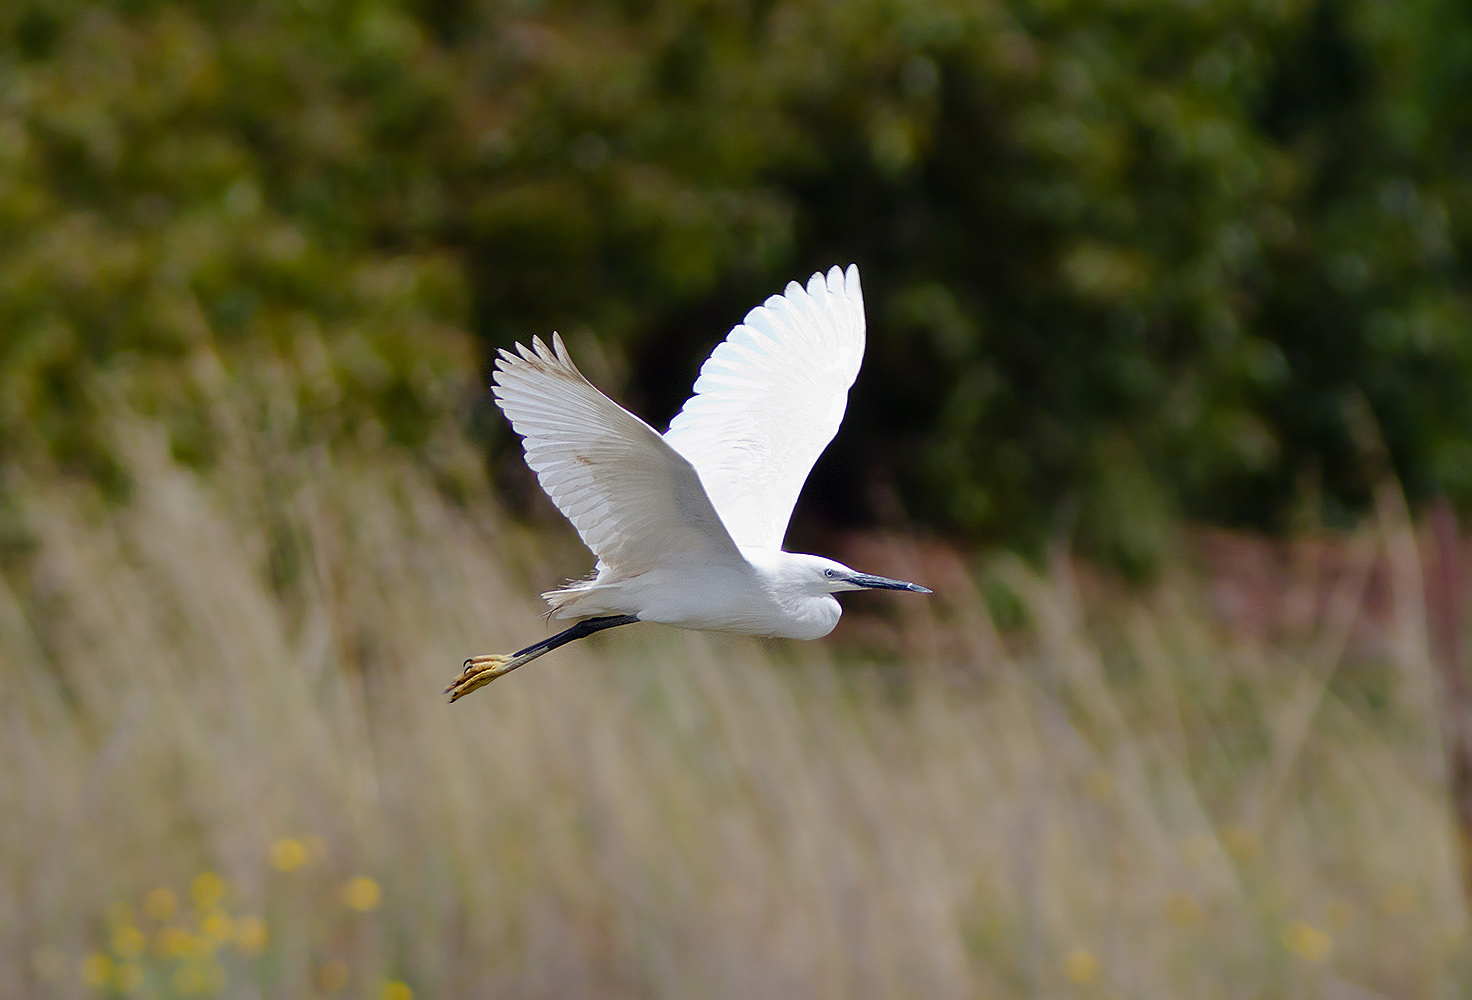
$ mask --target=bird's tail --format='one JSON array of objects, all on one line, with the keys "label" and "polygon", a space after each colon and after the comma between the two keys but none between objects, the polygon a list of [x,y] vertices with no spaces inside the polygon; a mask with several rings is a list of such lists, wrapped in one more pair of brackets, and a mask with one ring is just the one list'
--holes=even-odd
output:
[{"label": "bird's tail", "polygon": [[566,608],[585,594],[586,588],[583,583],[576,583],[565,587],[546,592],[541,595],[550,607],[552,618],[573,617],[563,613]]},{"label": "bird's tail", "polygon": [[550,616],[554,619],[574,619],[600,614],[613,613],[600,602],[596,600],[598,594],[608,588],[598,584],[596,576],[588,579],[570,581],[562,588],[546,592],[541,595],[550,607]]}]

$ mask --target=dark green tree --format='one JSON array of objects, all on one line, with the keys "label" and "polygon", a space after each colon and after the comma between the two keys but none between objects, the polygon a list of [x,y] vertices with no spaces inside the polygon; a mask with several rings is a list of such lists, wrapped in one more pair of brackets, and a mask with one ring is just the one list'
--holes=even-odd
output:
[{"label": "dark green tree", "polygon": [[[1472,347],[1466,250],[1472,217],[1472,12],[1448,0],[1147,3],[1075,0],[586,4],[339,0],[281,3],[15,1],[0,14],[0,457],[44,454],[118,484],[100,415],[117,402],[166,422],[181,458],[210,461],[212,377],[295,380],[300,404],[290,417],[303,439],[360,441],[362,426],[418,450],[433,427],[458,419],[475,364],[465,349],[467,330],[483,351],[560,327],[595,378],[655,418],[675,411],[707,349],[761,296],[817,268],[854,259],[865,271],[871,351],[844,432],[816,474],[817,515],[837,522],[909,517],[965,538],[1034,546],[1062,529],[1121,566],[1148,567],[1179,516],[1279,528],[1306,496],[1337,520],[1368,502],[1367,438],[1379,437],[1413,500],[1441,492],[1472,502]],[[487,420],[491,449],[514,463],[505,429]]]}]

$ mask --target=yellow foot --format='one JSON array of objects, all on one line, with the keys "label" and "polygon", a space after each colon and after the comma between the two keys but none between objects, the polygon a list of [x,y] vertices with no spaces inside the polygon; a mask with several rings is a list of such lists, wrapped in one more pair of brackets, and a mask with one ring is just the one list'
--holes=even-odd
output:
[{"label": "yellow foot", "polygon": [[463,671],[445,691],[453,702],[518,667],[531,658],[494,654],[473,657],[465,661]]}]

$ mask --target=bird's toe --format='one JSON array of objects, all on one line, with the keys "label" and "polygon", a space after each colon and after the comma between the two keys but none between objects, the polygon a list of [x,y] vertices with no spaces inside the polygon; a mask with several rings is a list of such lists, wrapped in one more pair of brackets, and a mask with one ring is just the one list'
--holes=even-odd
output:
[{"label": "bird's toe", "polygon": [[450,695],[451,703],[489,683],[506,672],[504,668],[511,658],[504,655],[490,654],[468,658],[464,663],[462,673],[443,692]]}]

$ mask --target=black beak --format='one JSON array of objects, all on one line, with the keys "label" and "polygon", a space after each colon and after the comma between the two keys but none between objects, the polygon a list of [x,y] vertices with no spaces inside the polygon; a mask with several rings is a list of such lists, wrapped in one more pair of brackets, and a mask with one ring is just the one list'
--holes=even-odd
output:
[{"label": "black beak", "polygon": [[907,591],[925,594],[933,593],[929,589],[913,583],[886,578],[867,574],[857,573],[850,577],[850,582],[860,587],[868,589],[882,589]]}]

